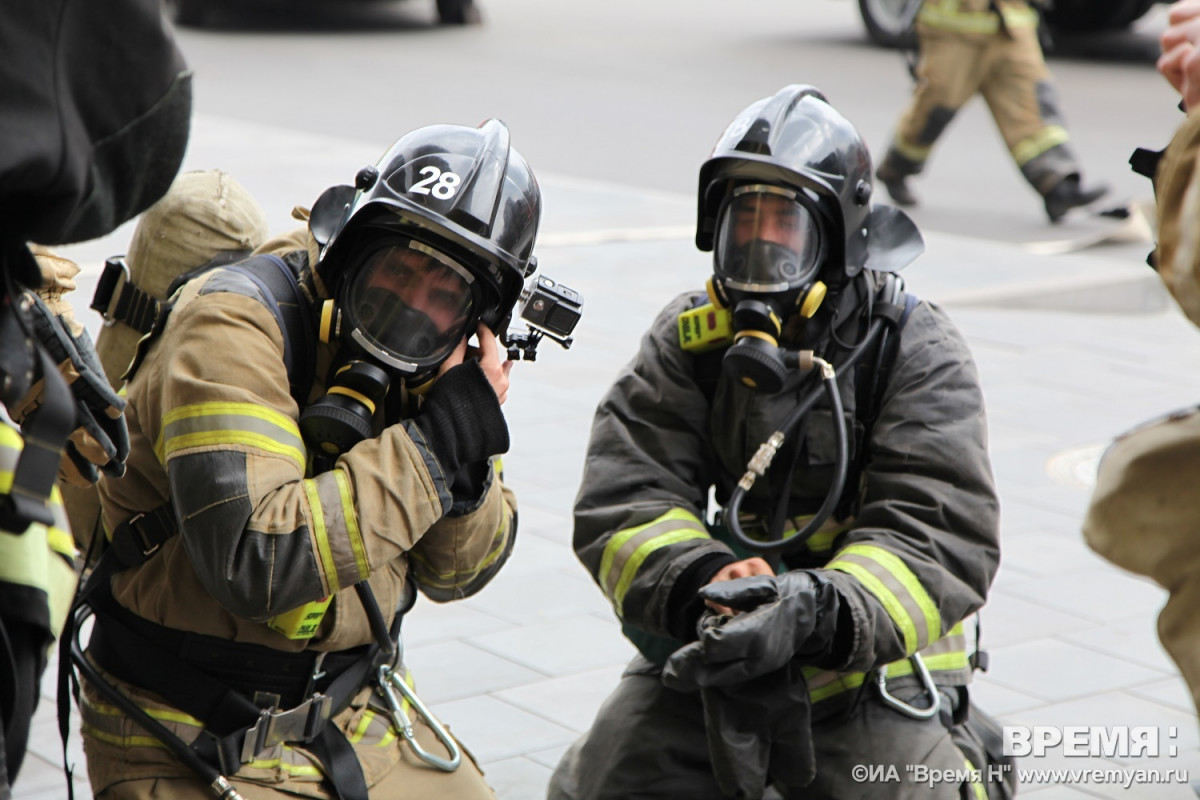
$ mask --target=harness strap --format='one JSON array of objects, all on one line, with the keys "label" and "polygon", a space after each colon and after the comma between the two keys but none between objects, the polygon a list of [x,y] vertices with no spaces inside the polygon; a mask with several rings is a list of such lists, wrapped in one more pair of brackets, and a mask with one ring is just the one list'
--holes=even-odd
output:
[{"label": "harness strap", "polygon": [[[284,742],[302,742],[318,758],[341,800],[367,800],[365,780],[352,748],[331,720],[346,707],[371,674],[379,651],[377,646],[364,647],[329,684],[324,692],[313,692],[296,707],[281,711],[274,705],[263,709],[243,693],[232,688],[160,644],[163,639],[175,642],[212,639],[168,629],[140,618],[120,606],[107,591],[96,591],[89,602],[97,617],[88,651],[97,664],[118,678],[158,694],[170,704],[205,722],[205,733],[191,747],[208,763],[219,767],[223,774],[233,775],[265,749]],[[315,669],[324,665],[324,659],[307,654],[288,654],[261,647],[223,642],[222,646],[286,661],[306,660]],[[277,702],[279,694],[263,693],[259,699]]]}]

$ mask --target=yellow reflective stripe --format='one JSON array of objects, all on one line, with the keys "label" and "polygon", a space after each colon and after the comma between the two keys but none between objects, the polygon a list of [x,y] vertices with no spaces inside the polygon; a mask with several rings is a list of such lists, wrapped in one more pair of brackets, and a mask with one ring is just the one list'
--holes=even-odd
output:
[{"label": "yellow reflective stripe", "polygon": [[324,517],[316,483],[314,479],[303,479],[303,485],[309,504],[313,522],[313,528],[312,532],[325,580],[328,595],[336,594],[341,588],[324,521]]},{"label": "yellow reflective stripe", "polygon": [[445,572],[438,572],[424,554],[409,550],[408,557],[423,566],[422,583],[431,588],[440,588],[444,589],[457,588],[468,584],[478,576],[478,574],[494,563],[506,549],[511,521],[511,515],[506,511],[492,540],[492,547],[482,561],[470,570],[464,572],[452,570]]},{"label": "yellow reflective stripe", "polygon": [[302,472],[306,462],[304,446],[296,422],[286,415],[260,405],[248,403],[210,402],[182,406],[171,410],[163,417],[163,426],[155,446],[156,454],[161,464],[180,451],[190,448],[217,445],[229,445],[249,447],[290,458]]},{"label": "yellow reflective stripe", "polygon": [[1057,125],[1048,125],[1037,133],[1019,142],[1012,150],[1013,158],[1019,166],[1023,166],[1030,161],[1056,146],[1064,144],[1069,140],[1069,134],[1063,126]]},{"label": "yellow reflective stripe", "polygon": [[[863,672],[840,673],[806,665],[802,669],[808,685],[810,700],[815,703],[862,685],[868,674]],[[936,673],[952,673],[970,669],[969,659],[965,650],[928,654],[931,648],[926,648],[921,651],[925,667],[936,677]],[[886,677],[890,679],[913,674],[912,660],[906,658],[883,666]]]},{"label": "yellow reflective stripe", "polygon": [[598,575],[607,594],[613,601],[619,615],[625,595],[634,578],[637,570],[649,555],[657,549],[680,541],[711,538],[703,524],[696,516],[683,509],[671,509],[651,522],[615,533],[605,545]]},{"label": "yellow reflective stripe", "polygon": [[859,564],[851,562],[831,563],[827,567],[848,573],[857,579],[882,603],[888,614],[900,629],[905,643],[906,652],[915,652],[918,648],[918,636],[913,620],[893,593],[875,575]]},{"label": "yellow reflective stripe", "polygon": [[[983,773],[981,772],[981,776],[980,780],[974,781],[970,781],[972,787],[973,795],[976,800],[988,800],[987,794],[984,785]],[[969,758],[964,757],[964,761],[968,775],[974,774],[978,770]]]},{"label": "yellow reflective stripe", "polygon": [[866,544],[855,544],[843,549],[827,566],[854,574],[881,601],[894,621],[904,634],[907,652],[911,653],[942,637],[941,620],[935,604],[917,578],[898,556],[882,548]]},{"label": "yellow reflective stripe", "polygon": [[335,478],[342,505],[342,510],[350,545],[355,557],[356,563],[360,576],[364,579],[368,577],[370,573],[365,545],[357,521],[357,516],[347,474],[341,469],[335,469]]},{"label": "yellow reflective stripe", "polygon": [[[204,723],[196,718],[182,711],[167,709],[147,708],[143,706],[138,707],[154,719],[182,724],[200,728],[204,728]],[[90,710],[102,715],[123,718],[127,717],[125,712],[114,706],[105,703],[88,701],[87,705]]]},{"label": "yellow reflective stripe", "polygon": [[[318,776],[322,774],[318,768],[308,763],[302,764],[286,761],[281,757],[270,759],[254,760],[243,766],[245,767],[261,769],[280,769],[292,776]],[[281,748],[287,752],[294,752],[294,748],[285,745]]]},{"label": "yellow reflective stripe", "polygon": [[987,34],[999,32],[999,18],[990,11],[980,12],[968,12],[948,11],[934,4],[926,2],[918,13],[918,20],[922,23],[941,29],[965,33]]},{"label": "yellow reflective stripe", "polygon": [[17,429],[0,420],[0,449],[9,449],[20,452],[23,448],[23,438]]},{"label": "yellow reflective stripe", "polygon": [[126,749],[134,747],[153,747],[167,749],[166,745],[154,737],[137,735],[123,735],[106,732],[85,723],[80,726],[83,733],[101,741]]},{"label": "yellow reflective stripe", "polygon": [[[33,523],[44,531],[45,541],[50,549],[72,559],[78,557],[79,553],[69,529],[69,525],[63,505],[59,488],[55,485],[51,487],[51,492],[46,506],[51,513],[54,522],[47,526],[40,523]],[[0,495],[8,495],[11,491],[15,473],[10,469],[0,469]],[[14,455],[13,464],[23,447],[14,447],[9,451]],[[16,445],[24,445],[18,435]],[[0,426],[0,430],[11,431],[11,429]],[[0,448],[6,447],[0,443]]]},{"label": "yellow reflective stripe", "polygon": [[922,164],[928,159],[932,146],[922,146],[909,143],[897,136],[893,140],[892,144],[893,148],[903,156],[910,161]]}]

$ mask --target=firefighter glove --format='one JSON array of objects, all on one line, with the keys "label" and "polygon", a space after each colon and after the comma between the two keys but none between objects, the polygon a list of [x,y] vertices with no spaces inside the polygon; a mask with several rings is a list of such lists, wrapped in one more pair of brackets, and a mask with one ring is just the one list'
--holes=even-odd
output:
[{"label": "firefighter glove", "polygon": [[471,358],[447,371],[437,379],[425,395],[420,410],[413,422],[420,430],[447,476],[456,476],[461,468],[487,460],[491,456],[506,452],[509,447],[509,432],[497,397],[478,362]]},{"label": "firefighter glove", "polygon": [[[87,487],[97,482],[101,471],[113,477],[123,476],[129,449],[129,439],[124,415],[125,401],[110,387],[89,335],[67,310],[58,314],[40,297],[34,295],[31,309],[35,336],[46,349],[70,387],[73,396],[77,426],[70,435],[60,470],[60,477],[73,485]],[[13,414],[13,419],[19,423],[43,402],[45,379],[39,379],[32,387],[25,400]]]},{"label": "firefighter glove", "polygon": [[721,617],[719,624],[702,624],[699,639],[677,650],[668,660],[663,673],[664,684],[674,689],[688,691],[715,686],[735,686],[782,668],[794,658],[800,662],[825,666],[833,649],[841,597],[831,582],[819,571],[797,570],[774,576],[759,575],[708,584],[698,592],[704,600],[743,612],[731,617]]},{"label": "firefighter glove", "polygon": [[750,800],[761,798],[769,781],[796,790],[809,784],[815,775],[815,762],[810,723],[811,715],[807,684],[800,665],[794,661],[782,668],[735,686],[705,688],[701,690],[708,745],[714,776],[725,796]]}]

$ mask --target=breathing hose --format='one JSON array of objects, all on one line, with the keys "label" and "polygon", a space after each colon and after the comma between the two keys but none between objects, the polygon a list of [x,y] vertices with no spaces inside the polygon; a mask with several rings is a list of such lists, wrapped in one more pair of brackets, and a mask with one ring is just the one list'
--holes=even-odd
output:
[{"label": "breathing hose", "polygon": [[227,778],[203,759],[191,747],[135,703],[101,675],[86,658],[79,637],[84,622],[92,613],[90,607],[82,603],[73,612],[75,619],[74,632],[70,642],[70,658],[73,663],[95,688],[110,701],[125,712],[163,744],[182,762],[208,784],[216,796],[222,800],[244,800]]},{"label": "breathing hose", "polygon": [[[872,322],[863,340],[836,369],[828,361],[812,355],[811,351],[802,351],[795,356],[801,369],[820,368],[822,383],[803,397],[784,422],[758,449],[747,465],[747,470],[732,492],[723,515],[728,531],[740,544],[753,551],[767,555],[786,553],[803,545],[832,515],[842,494],[848,470],[848,437],[841,399],[837,384],[837,370],[844,371],[854,366],[885,329],[887,321],[877,317]],[[807,524],[793,535],[774,542],[751,539],[742,529],[739,517],[741,504],[756,480],[764,474],[787,438],[815,403],[823,389],[831,406],[835,438],[836,458],[833,479],[821,506]]]}]

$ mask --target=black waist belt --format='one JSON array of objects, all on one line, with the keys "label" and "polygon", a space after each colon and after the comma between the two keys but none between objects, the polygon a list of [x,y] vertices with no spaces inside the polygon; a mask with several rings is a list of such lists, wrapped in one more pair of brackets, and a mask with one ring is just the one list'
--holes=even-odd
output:
[{"label": "black waist belt", "polygon": [[303,742],[324,766],[338,796],[345,800],[366,800],[362,771],[347,740],[330,720],[346,707],[380,662],[378,645],[326,654],[310,652],[291,653],[174,630],[143,619],[118,604],[104,585],[88,599],[96,615],[88,652],[99,666],[121,680],[159,694],[170,704],[203,721],[205,734],[191,746],[206,760],[230,776],[268,747],[283,742]]},{"label": "black waist belt", "polygon": [[[97,617],[88,650],[100,666],[123,681],[149,689],[147,674],[160,672],[161,651],[165,651],[254,702],[257,695],[275,695],[279,706],[285,708],[296,706],[317,691],[325,692],[333,680],[367,655],[368,645],[349,650],[326,653],[307,651],[289,653],[262,646],[180,631],[159,625],[127,611],[114,602],[115,609],[105,607]],[[154,643],[154,653],[143,652],[142,640]]]}]

